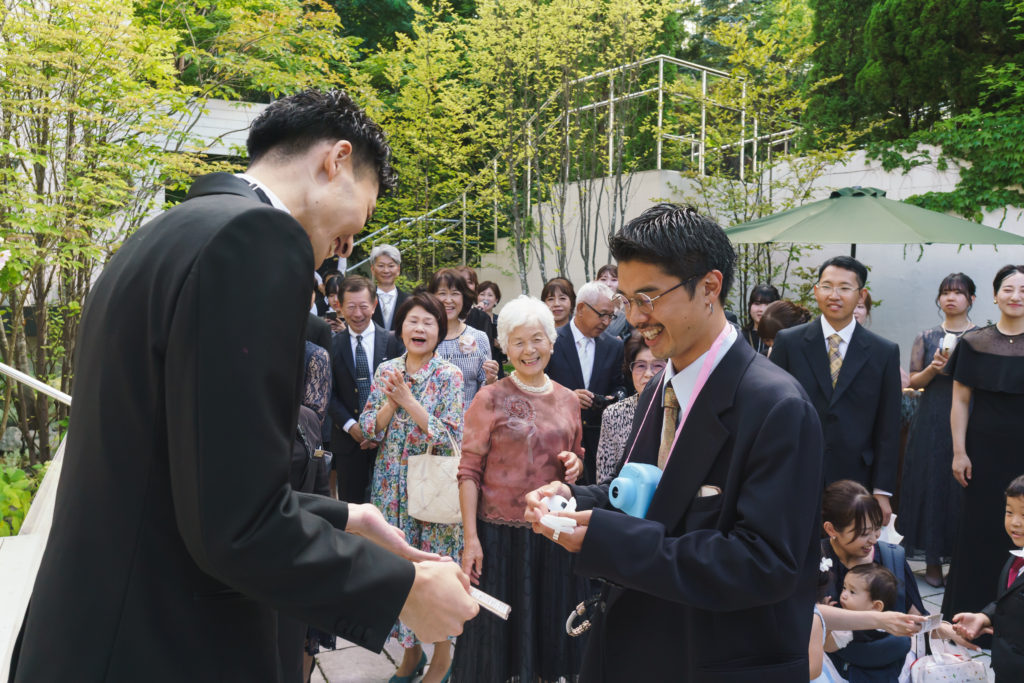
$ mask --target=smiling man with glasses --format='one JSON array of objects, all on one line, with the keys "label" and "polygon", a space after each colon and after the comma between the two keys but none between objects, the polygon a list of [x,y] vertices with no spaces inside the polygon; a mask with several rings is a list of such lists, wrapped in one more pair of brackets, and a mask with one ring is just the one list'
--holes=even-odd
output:
[{"label": "smiling man with glasses", "polygon": [[603,409],[608,403],[626,395],[625,380],[623,376],[623,341],[605,332],[618,310],[612,300],[614,292],[602,282],[590,282],[581,287],[577,294],[575,314],[569,323],[558,329],[557,338],[547,372],[552,380],[574,391],[579,399],[582,411],[584,456],[584,474],[582,479],[590,483],[596,483],[596,459]]},{"label": "smiling man with glasses", "polygon": [[819,419],[796,381],[739,340],[737,330],[727,322],[722,306],[733,279],[735,252],[721,228],[689,207],[664,204],[647,210],[613,237],[609,246],[619,268],[618,288],[630,320],[656,358],[667,360],[663,373],[647,382],[641,393],[625,451],[626,461],[660,469],[662,475],[643,519],[609,509],[609,486],[569,486],[555,482],[528,494],[526,516],[537,532],[553,538],[555,533],[538,523],[547,494],[573,495],[581,512],[571,513],[578,525],[572,533],[560,532],[556,542],[575,554],[577,572],[606,581],[600,600],[588,616],[592,624],[580,681],[752,681],[781,683],[807,679],[809,668],[807,650],[820,556],[818,541],[822,446]]},{"label": "smiling man with glasses", "polygon": [[885,524],[891,516],[890,495],[896,490],[899,446],[901,389],[898,346],[856,323],[853,310],[864,299],[867,270],[863,264],[848,255],[828,259],[820,268],[814,295],[822,315],[816,320],[779,332],[775,339],[770,359],[793,375],[806,390],[820,417],[825,437],[824,485],[843,479],[851,479],[871,490],[883,509]]}]

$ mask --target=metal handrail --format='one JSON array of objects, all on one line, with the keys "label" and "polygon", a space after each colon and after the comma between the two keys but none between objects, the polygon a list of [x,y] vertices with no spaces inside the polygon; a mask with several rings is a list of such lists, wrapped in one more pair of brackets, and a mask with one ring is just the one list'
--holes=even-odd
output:
[{"label": "metal handrail", "polygon": [[15,380],[66,405],[70,406],[73,398],[69,395],[44,383],[37,379],[6,364],[0,363],[0,374]]}]

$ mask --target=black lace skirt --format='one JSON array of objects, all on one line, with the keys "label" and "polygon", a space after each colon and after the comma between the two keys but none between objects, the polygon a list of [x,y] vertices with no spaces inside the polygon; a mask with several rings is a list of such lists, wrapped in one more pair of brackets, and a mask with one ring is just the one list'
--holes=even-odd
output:
[{"label": "black lace skirt", "polygon": [[588,580],[573,574],[573,556],[560,546],[535,533],[528,527],[511,527],[478,520],[478,532],[484,556],[480,589],[512,606],[509,619],[505,621],[482,608],[477,617],[467,624],[456,644],[452,680],[461,683],[486,683],[556,681],[562,676],[571,681],[579,672],[586,635],[574,639],[565,632],[565,623],[571,610],[588,596]]}]

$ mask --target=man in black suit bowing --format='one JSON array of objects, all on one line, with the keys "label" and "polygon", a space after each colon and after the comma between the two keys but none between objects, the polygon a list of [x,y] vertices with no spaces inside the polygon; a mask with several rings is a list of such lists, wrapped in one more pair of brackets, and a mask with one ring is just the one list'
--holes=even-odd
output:
[{"label": "man in black suit bowing", "polygon": [[817,410],[825,437],[824,485],[843,479],[858,481],[872,492],[882,507],[886,524],[891,514],[890,497],[897,485],[901,390],[898,346],[857,324],[852,313],[864,296],[867,270],[858,260],[848,256],[836,256],[822,264],[814,293],[822,315],[816,320],[779,332],[775,339],[770,359],[795,377],[803,387]]},{"label": "man in black suit bowing", "polygon": [[396,281],[401,272],[401,254],[397,248],[389,244],[382,244],[374,247],[369,257],[371,270],[377,287],[376,294],[378,301],[378,305],[373,314],[374,323],[389,331],[394,331],[394,315],[408,297],[408,293],[397,289]]},{"label": "man in black suit bowing", "polygon": [[[277,611],[370,648],[381,649],[397,616],[430,642],[461,631],[462,621],[476,613],[467,578],[454,562],[441,562],[406,545],[402,532],[386,524],[377,509],[294,492],[287,477],[302,388],[304,332],[315,266],[331,253],[345,254],[375,208],[378,193],[394,185],[387,142],[381,129],[344,93],[308,91],[273,102],[253,123],[248,140],[250,167],[243,175],[215,174],[198,179],[186,199],[130,236],[103,270],[85,305],[77,341],[74,400],[51,530],[12,665],[13,681],[281,681],[284,675],[277,653]],[[243,298],[257,303],[268,319],[254,325],[249,309],[221,304]]]},{"label": "man in black suit bowing", "polygon": [[599,441],[602,413],[608,399],[624,395],[623,363],[624,347],[621,340],[604,332],[614,317],[615,309],[612,299],[614,292],[602,282],[590,282],[579,289],[574,317],[559,329],[547,373],[550,379],[575,392],[580,400],[583,426],[584,468],[583,482],[596,482],[596,454]]},{"label": "man in black suit bowing", "polygon": [[394,335],[372,321],[372,316],[377,307],[377,298],[372,284],[364,276],[348,276],[341,284],[342,309],[348,327],[333,338],[334,348],[332,366],[333,383],[329,411],[334,423],[334,431],[331,442],[336,468],[332,475],[332,493],[336,487],[338,497],[348,502],[370,502],[367,490],[377,453],[377,444],[364,435],[357,421],[368,398],[374,372],[381,362],[399,356],[402,352],[401,344]]},{"label": "man in black suit bowing", "polygon": [[[527,495],[527,515],[535,530],[576,553],[577,572],[607,581],[595,608],[580,681],[660,681],[789,683],[808,678],[808,647],[820,552],[818,547],[821,463],[821,434],[817,416],[796,381],[738,340],[738,332],[726,320],[722,306],[733,278],[734,252],[723,230],[691,208],[665,204],[653,207],[623,227],[609,242],[619,266],[619,297],[629,319],[656,357],[670,360],[664,372],[648,383],[640,397],[627,449],[628,461],[663,470],[645,517],[633,517],[609,508],[609,486],[568,486],[557,481]],[[577,520],[575,530],[556,533],[538,522],[547,509],[542,499],[555,493],[574,496],[581,512],[561,513]]]}]

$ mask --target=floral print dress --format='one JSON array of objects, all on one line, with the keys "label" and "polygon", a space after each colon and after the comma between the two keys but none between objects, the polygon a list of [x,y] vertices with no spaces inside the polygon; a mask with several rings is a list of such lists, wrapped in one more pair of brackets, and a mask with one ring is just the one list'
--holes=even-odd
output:
[{"label": "floral print dress", "polygon": [[[406,354],[398,358],[381,363],[375,374],[367,404],[359,419],[361,429],[380,443],[371,486],[371,500],[390,524],[402,529],[409,544],[422,550],[449,556],[459,563],[463,544],[462,524],[447,525],[422,522],[408,515],[407,479],[408,456],[425,454],[429,443],[433,445],[432,453],[439,455],[453,455],[445,428],[457,445],[462,442],[464,420],[463,379],[461,370],[435,355],[414,375],[406,375]],[[386,397],[381,388],[381,372],[386,369],[396,369],[412,381],[411,393],[429,414],[429,434],[423,431],[404,408],[398,407],[391,421],[383,432],[376,432],[375,425],[378,411],[385,403]],[[413,647],[418,641],[410,628],[399,622],[390,634],[405,648]]]}]

